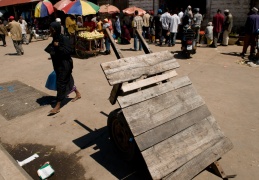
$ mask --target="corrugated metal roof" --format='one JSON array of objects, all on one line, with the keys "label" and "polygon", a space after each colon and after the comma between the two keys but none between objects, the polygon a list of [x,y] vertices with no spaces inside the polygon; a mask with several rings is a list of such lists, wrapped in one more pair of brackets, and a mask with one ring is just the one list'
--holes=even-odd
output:
[{"label": "corrugated metal roof", "polygon": [[0,7],[8,6],[13,5],[21,4],[33,2],[37,2],[41,0],[0,0]]}]

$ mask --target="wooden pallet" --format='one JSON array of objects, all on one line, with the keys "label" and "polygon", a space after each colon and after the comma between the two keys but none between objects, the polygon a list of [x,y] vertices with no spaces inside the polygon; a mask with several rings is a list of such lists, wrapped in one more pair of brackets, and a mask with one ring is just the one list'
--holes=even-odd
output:
[{"label": "wooden pallet", "polygon": [[[191,179],[202,171],[207,168],[211,170],[218,169],[214,173],[221,177],[226,179],[235,176],[226,176],[217,161],[227,152],[232,149],[233,145],[227,137],[225,137],[201,96],[195,90],[190,79],[186,76],[177,78],[177,74],[176,70],[180,66],[169,51],[160,52],[125,58],[110,62],[102,63],[101,66],[110,85],[115,87],[111,94],[117,94],[110,97],[112,105],[116,99],[120,106],[122,111],[120,115],[126,123],[134,139],[136,144],[144,159],[150,173],[153,179]],[[150,52],[146,46],[146,53]]]}]

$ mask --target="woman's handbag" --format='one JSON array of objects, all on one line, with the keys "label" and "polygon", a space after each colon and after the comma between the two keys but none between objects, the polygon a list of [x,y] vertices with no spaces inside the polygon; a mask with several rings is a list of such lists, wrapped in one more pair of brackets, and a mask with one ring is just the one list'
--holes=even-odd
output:
[{"label": "woman's handbag", "polygon": [[47,79],[45,87],[50,90],[52,90],[56,91],[57,89],[56,78],[56,74],[54,70],[48,77],[48,79]]},{"label": "woman's handbag", "polygon": [[55,55],[55,52],[53,44],[49,44],[45,49],[45,51],[51,55]]}]

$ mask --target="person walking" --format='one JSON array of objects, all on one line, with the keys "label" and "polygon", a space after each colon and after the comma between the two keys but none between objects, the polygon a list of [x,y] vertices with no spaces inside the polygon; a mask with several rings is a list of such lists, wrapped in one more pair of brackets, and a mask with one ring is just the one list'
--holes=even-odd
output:
[{"label": "person walking", "polygon": [[149,33],[150,21],[150,15],[148,11],[146,9],[146,12],[143,16],[143,34],[144,38],[148,38],[149,37]]},{"label": "person walking", "polygon": [[156,44],[156,39],[159,39],[160,40],[162,33],[162,24],[160,20],[162,14],[162,10],[160,9],[159,8],[156,16],[154,16],[152,23],[152,25],[151,26],[155,28],[155,42]]},{"label": "person walking", "polygon": [[6,40],[5,39],[7,35],[8,35],[7,30],[5,26],[2,21],[1,19],[0,22],[0,39],[2,40],[3,44],[4,47],[8,46],[6,44]]},{"label": "person walking", "polygon": [[216,15],[213,16],[213,44],[210,45],[210,47],[218,48],[217,47],[218,40],[222,31],[222,29],[224,21],[224,17],[221,13],[221,11],[222,10],[218,9]]},{"label": "person walking", "polygon": [[138,15],[138,11],[136,9],[135,14],[135,16],[133,20],[133,29],[134,45],[134,50],[136,51],[138,50],[138,46],[137,44],[139,40],[139,51],[143,50],[142,49],[142,45],[139,39],[138,38],[138,34],[137,36],[136,30],[138,30],[140,34],[142,34],[143,22],[143,21],[142,17]]},{"label": "person walking", "polygon": [[171,16],[170,23],[169,21],[170,27],[169,25],[170,37],[169,46],[175,46],[176,38],[178,30],[178,27],[181,22],[180,19],[176,13],[175,9],[173,12],[172,10]]},{"label": "person walking", "polygon": [[22,31],[22,40],[24,44],[28,45],[29,43],[28,44],[27,33],[27,23],[22,17],[21,15],[20,18],[18,21],[20,24]]},{"label": "person walking", "polygon": [[9,20],[9,22],[6,27],[10,30],[12,40],[17,53],[18,56],[19,54],[19,56],[24,54],[24,51],[22,45],[22,30],[20,25],[21,24],[15,21],[13,16],[10,16],[8,20]]},{"label": "person walking", "polygon": [[245,25],[245,36],[243,48],[241,55],[241,56],[245,56],[247,49],[250,44],[251,48],[250,46],[250,52],[249,59],[253,58],[255,52],[256,40],[256,35],[257,31],[259,28],[259,20],[258,9],[254,7],[251,9],[251,13],[247,18]]},{"label": "person walking", "polygon": [[200,39],[200,34],[201,22],[203,21],[203,17],[202,16],[199,12],[199,8],[194,8],[194,12],[193,19],[192,29],[194,30],[195,34],[196,44],[198,44]]},{"label": "person walking", "polygon": [[230,13],[228,9],[227,8],[224,12],[224,13],[226,17],[225,22],[224,20],[223,28],[224,32],[223,33],[223,37],[222,46],[228,46],[229,36],[229,35],[231,32],[233,25],[233,17],[231,13]]},{"label": "person walking", "polygon": [[114,25],[114,29],[115,39],[118,39],[121,35],[121,29],[120,20],[118,16],[116,16],[115,19]]},{"label": "person walking", "polygon": [[168,8],[166,8],[165,13],[162,14],[160,20],[162,24],[162,36],[160,38],[160,44],[158,45],[162,46],[163,41],[165,38],[165,44],[168,44],[169,40],[169,35],[171,35],[167,32],[169,32],[169,25],[171,17],[170,13],[169,12]]},{"label": "person walking", "polygon": [[111,30],[112,29],[108,19],[106,17],[103,21],[104,38],[106,51],[104,53],[107,55],[111,53],[110,50],[110,41],[105,29],[108,28],[109,28],[110,32]]},{"label": "person walking", "polygon": [[50,25],[50,31],[52,38],[53,36],[53,41],[49,44],[45,50],[47,52],[51,55],[54,70],[56,74],[57,94],[57,98],[56,96],[57,103],[55,107],[49,112],[49,115],[53,115],[58,113],[59,112],[60,112],[61,107],[61,103],[71,92],[75,92],[76,95],[74,99],[73,97],[72,103],[81,98],[81,95],[74,84],[74,80],[72,75],[73,63],[71,56],[72,48],[70,43],[69,38],[61,34],[61,24],[57,22],[52,22]]}]

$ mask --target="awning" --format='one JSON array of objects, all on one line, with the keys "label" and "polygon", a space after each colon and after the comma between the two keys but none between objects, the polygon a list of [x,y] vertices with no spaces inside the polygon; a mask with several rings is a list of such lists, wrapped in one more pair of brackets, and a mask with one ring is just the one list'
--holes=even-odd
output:
[{"label": "awning", "polygon": [[37,2],[41,0],[0,0],[0,7],[8,6],[13,5],[22,4],[26,3]]}]

